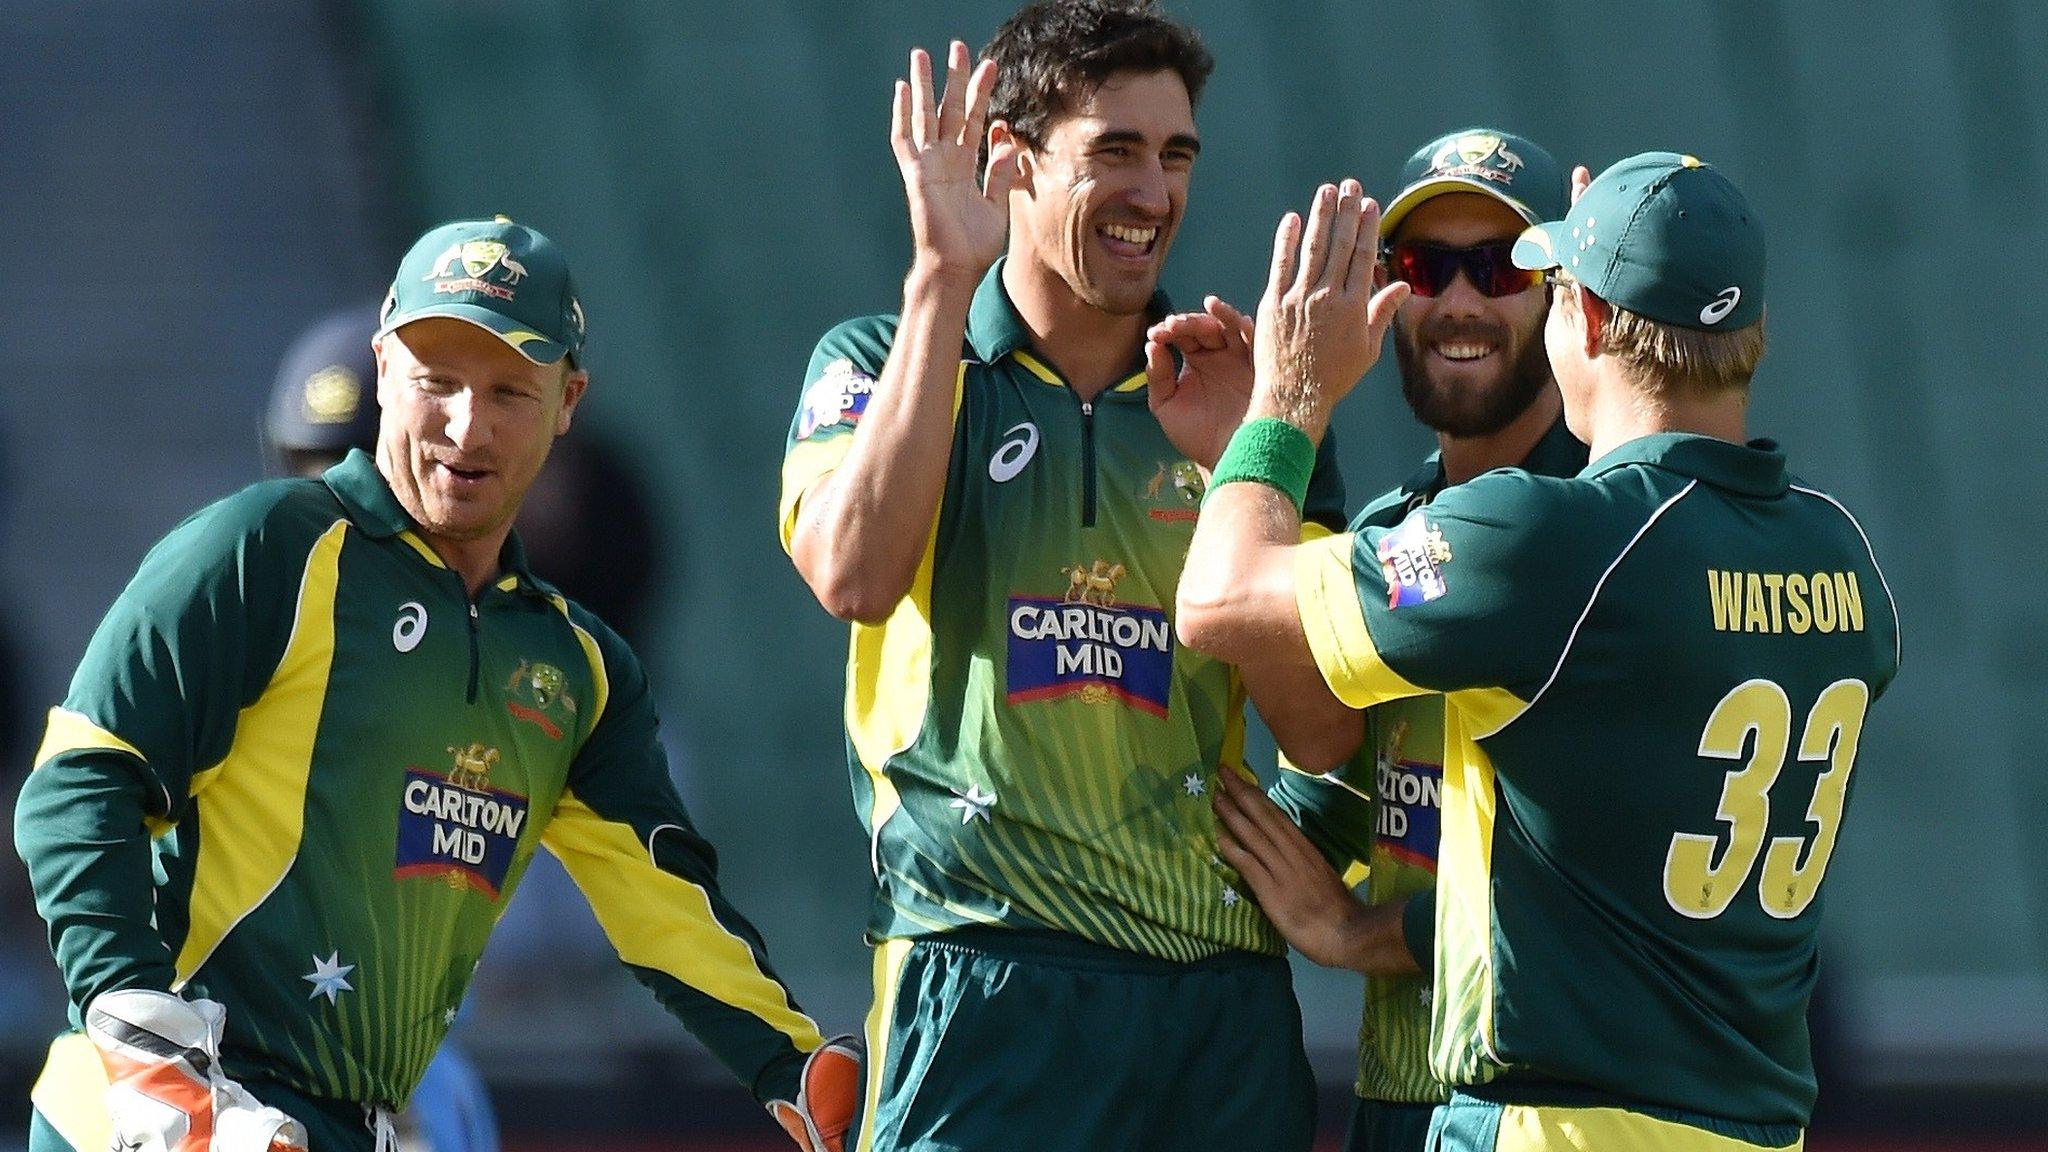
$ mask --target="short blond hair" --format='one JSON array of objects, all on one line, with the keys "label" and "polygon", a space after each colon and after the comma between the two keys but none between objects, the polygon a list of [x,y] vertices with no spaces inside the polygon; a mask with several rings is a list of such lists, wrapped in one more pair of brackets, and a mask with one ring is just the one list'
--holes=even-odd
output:
[{"label": "short blond hair", "polygon": [[1766,350],[1764,318],[1743,328],[1727,331],[1705,331],[1660,322],[1609,303],[1610,316],[1602,333],[1601,351],[1627,364],[1638,378],[1654,384],[1661,390],[1680,390],[1707,393],[1746,388]]}]

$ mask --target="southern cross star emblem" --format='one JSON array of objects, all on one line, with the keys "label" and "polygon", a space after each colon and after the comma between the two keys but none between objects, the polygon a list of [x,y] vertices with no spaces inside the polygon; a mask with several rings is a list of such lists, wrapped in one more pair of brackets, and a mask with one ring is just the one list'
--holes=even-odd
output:
[{"label": "southern cross star emblem", "polygon": [[961,812],[961,820],[963,826],[978,818],[986,823],[990,821],[989,811],[997,802],[997,796],[992,793],[983,793],[978,784],[971,785],[969,790],[963,793],[955,790],[956,798],[949,803],[951,807]]},{"label": "southern cross star emblem", "polygon": [[337,949],[325,961],[313,956],[314,971],[300,978],[314,986],[308,1000],[325,995],[331,1004],[335,1003],[339,993],[355,990],[346,978],[357,967],[352,964],[344,965],[339,962]]},{"label": "southern cross star emblem", "polygon": [[1182,783],[1186,795],[1193,797],[1204,795],[1206,791],[1206,783],[1199,773],[1191,772],[1183,778]]},{"label": "southern cross star emblem", "polygon": [[1222,902],[1226,908],[1234,908],[1242,899],[1240,895],[1233,887],[1227,885],[1222,888]]}]

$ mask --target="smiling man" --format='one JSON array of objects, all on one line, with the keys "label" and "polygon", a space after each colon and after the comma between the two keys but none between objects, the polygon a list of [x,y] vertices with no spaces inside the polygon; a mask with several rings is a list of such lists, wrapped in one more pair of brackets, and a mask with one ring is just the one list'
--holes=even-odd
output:
[{"label": "smiling man", "polygon": [[612,630],[529,571],[511,522],[585,391],[583,313],[561,252],[540,233],[502,218],[447,224],[424,235],[401,263],[376,334],[379,426],[375,458],[357,450],[320,477],[264,482],[194,514],[154,549],[100,626],[46,737],[16,811],[16,833],[81,1030],[56,1040],[34,1094],[31,1149],[160,1148],[176,1152],[381,1151],[395,1146],[390,1115],[407,1102],[457,1010],[491,930],[538,847],[553,851],[587,896],[622,960],[764,1103],[803,1149],[837,1149],[858,1096],[854,1051],[825,1041],[770,970],[757,933],[719,894],[713,850],[694,830],[669,778],[646,679],[636,658]]},{"label": "smiling man", "polygon": [[[1175,645],[1168,617],[1209,465],[1223,446],[1198,388],[1165,397],[1146,385],[1145,329],[1169,310],[1157,281],[1184,214],[1199,142],[1192,112],[1212,62],[1193,33],[1142,3],[1084,2],[1029,6],[998,31],[980,67],[955,43],[941,99],[920,51],[896,94],[894,144],[909,203],[915,253],[899,315],[859,318],[829,331],[814,353],[783,467],[782,535],[798,570],[829,612],[854,622],[845,711],[856,804],[872,839],[877,1002],[870,1024],[869,1124],[860,1146],[884,1149],[1307,1148],[1314,1093],[1280,937],[1215,858],[1211,794],[1221,773],[1242,770],[1243,685],[1233,668]],[[1325,462],[1310,511],[1341,528],[1341,485]]]}]

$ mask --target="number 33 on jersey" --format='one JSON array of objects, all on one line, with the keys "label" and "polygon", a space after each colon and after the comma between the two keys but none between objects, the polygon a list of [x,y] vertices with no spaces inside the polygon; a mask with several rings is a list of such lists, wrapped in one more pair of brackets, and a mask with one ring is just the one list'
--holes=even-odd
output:
[{"label": "number 33 on jersey", "polygon": [[1815,1094],[1805,1028],[1823,880],[1841,828],[1867,709],[1894,677],[1900,654],[1895,610],[1862,528],[1834,498],[1792,482],[1774,445],[1665,434],[1629,442],[1569,480],[1498,471],[1451,490],[1398,526],[1320,541],[1303,550],[1298,582],[1305,633],[1327,681],[1354,707],[1434,691],[1448,700],[1438,903],[1434,1073],[1455,1084],[1567,1081],[1617,1098],[1765,1125],[1804,1126]]}]

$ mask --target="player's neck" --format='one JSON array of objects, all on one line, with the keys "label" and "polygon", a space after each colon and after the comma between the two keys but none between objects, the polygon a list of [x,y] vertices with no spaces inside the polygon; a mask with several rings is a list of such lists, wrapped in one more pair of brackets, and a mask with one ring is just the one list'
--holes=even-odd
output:
[{"label": "player's neck", "polygon": [[1708,436],[1739,444],[1746,442],[1747,389],[1740,389],[1705,395],[1675,390],[1650,390],[1617,372],[1600,380],[1593,390],[1589,448],[1594,461],[1636,438],[1663,433],[1681,433]]},{"label": "player's neck", "polygon": [[1114,315],[1079,299],[1061,276],[1036,262],[1013,254],[1003,267],[1004,288],[1032,338],[1033,350],[1052,366],[1085,403],[1126,378],[1139,358],[1148,321],[1144,314]]},{"label": "player's neck", "polygon": [[1562,412],[1561,398],[1554,385],[1543,390],[1519,416],[1498,431],[1483,436],[1459,437],[1439,433],[1440,460],[1447,485],[1461,484],[1488,471],[1506,467],[1519,467],[1553,427]]},{"label": "player's neck", "polygon": [[511,527],[510,522],[487,536],[469,540],[456,540],[434,534],[423,528],[416,528],[416,533],[435,553],[447,567],[460,577],[470,598],[474,599],[482,589],[497,579],[503,570],[500,561]]}]

